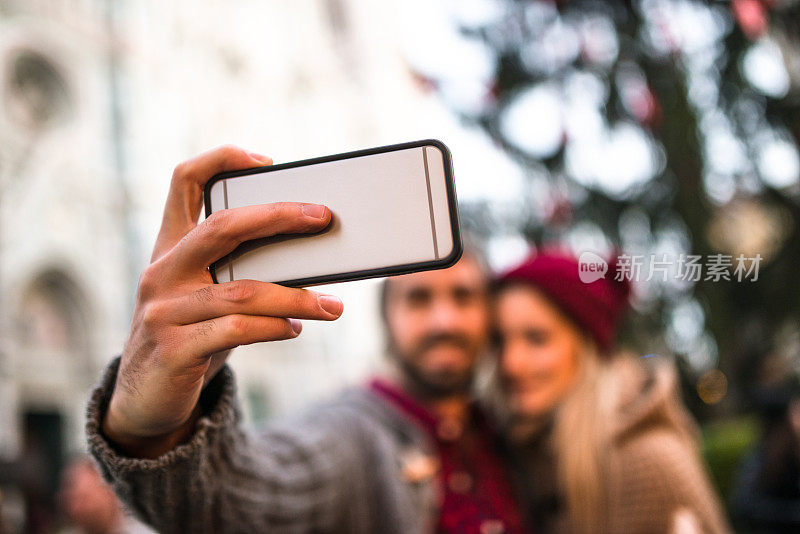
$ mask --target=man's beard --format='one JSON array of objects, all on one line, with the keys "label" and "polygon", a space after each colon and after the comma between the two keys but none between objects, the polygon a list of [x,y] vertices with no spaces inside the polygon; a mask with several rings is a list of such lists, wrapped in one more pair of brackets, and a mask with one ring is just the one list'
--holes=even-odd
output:
[{"label": "man's beard", "polygon": [[444,370],[436,372],[424,370],[419,362],[423,354],[440,343],[449,343],[457,346],[468,354],[475,351],[468,339],[462,335],[451,333],[433,334],[425,338],[416,346],[410,354],[402,355],[395,349],[390,351],[400,368],[405,385],[419,396],[426,399],[435,400],[469,393],[472,386],[474,374],[474,361],[469,363],[468,368],[456,370]]}]

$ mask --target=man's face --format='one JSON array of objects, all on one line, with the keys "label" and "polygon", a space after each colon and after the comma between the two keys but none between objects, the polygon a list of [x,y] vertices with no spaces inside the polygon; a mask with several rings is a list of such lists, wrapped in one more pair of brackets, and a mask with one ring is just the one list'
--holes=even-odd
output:
[{"label": "man's face", "polygon": [[488,342],[489,320],[487,280],[475,260],[465,257],[451,268],[401,276],[390,280],[386,297],[386,320],[392,348],[405,375],[422,393],[432,397],[442,397],[466,392],[470,387],[476,361]]}]

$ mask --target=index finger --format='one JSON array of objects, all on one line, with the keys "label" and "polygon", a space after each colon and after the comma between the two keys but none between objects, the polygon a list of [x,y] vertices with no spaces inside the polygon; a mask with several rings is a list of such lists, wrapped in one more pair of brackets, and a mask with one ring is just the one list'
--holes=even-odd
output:
[{"label": "index finger", "polygon": [[237,246],[246,241],[283,234],[310,233],[321,231],[331,222],[331,211],[324,205],[293,202],[279,202],[277,203],[246,206],[217,211],[189,232],[162,260],[168,263],[172,276],[180,277],[197,273],[234,250]]},{"label": "index finger", "polygon": [[203,203],[203,193],[206,182],[218,173],[272,164],[271,158],[259,154],[253,153],[232,145],[224,145],[199,155],[178,165],[174,170],[164,211],[161,228],[158,235],[151,260],[152,263],[173,247],[189,232],[197,225]]}]

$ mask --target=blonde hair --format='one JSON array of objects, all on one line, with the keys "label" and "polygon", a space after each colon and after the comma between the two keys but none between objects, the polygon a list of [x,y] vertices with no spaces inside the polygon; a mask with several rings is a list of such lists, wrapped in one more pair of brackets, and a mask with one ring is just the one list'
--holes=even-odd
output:
[{"label": "blonde hair", "polygon": [[587,341],[578,357],[579,367],[577,381],[556,412],[553,431],[553,442],[556,453],[558,485],[565,501],[571,531],[577,534],[606,532],[608,527],[608,503],[607,485],[609,441],[613,433],[614,414],[619,401],[619,385],[614,376],[612,358],[601,357],[595,344]]},{"label": "blonde hair", "polygon": [[553,417],[530,418],[511,413],[503,390],[498,361],[494,359],[484,373],[485,380],[479,382],[483,397],[497,419],[507,428],[508,436],[512,443],[522,444],[539,431],[548,420],[552,421],[553,448],[556,460],[557,487],[564,501],[569,522],[569,532],[600,534],[608,532],[608,509],[607,474],[610,460],[609,447],[614,431],[615,412],[619,405],[620,387],[614,371],[617,360],[628,356],[618,355],[601,355],[596,344],[587,335],[579,344],[577,380],[566,396],[553,411]]}]

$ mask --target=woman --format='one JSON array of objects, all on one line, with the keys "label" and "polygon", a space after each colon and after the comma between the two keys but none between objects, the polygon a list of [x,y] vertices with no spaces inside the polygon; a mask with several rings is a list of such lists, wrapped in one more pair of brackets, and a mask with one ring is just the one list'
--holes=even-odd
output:
[{"label": "woman", "polygon": [[613,265],[607,277],[586,284],[580,280],[578,261],[568,255],[543,252],[500,277],[496,289],[497,330],[500,354],[499,367],[504,404],[508,411],[510,445],[519,462],[520,487],[529,512],[529,520],[537,532],[614,533],[728,532],[728,527],[698,455],[693,424],[677,397],[675,374],[665,367],[646,368],[641,362],[613,351],[613,342],[620,319],[627,308],[628,286],[613,280]]}]

